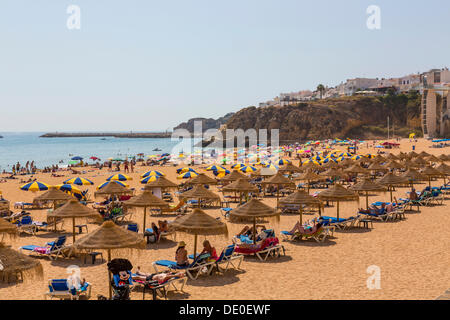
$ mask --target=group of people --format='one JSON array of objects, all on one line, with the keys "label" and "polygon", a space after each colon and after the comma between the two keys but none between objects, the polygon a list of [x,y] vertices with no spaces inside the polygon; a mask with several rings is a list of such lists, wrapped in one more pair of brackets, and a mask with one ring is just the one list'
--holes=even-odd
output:
[{"label": "group of people", "polygon": [[37,169],[34,161],[27,161],[25,166],[24,167],[18,162],[14,165],[12,165],[12,173],[13,175],[20,174],[32,174],[36,173]]}]

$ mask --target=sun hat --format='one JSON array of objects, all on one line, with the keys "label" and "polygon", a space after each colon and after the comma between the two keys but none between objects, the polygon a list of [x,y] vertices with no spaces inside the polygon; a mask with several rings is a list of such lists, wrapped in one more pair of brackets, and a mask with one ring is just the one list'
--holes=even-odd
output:
[{"label": "sun hat", "polygon": [[185,247],[186,245],[187,244],[183,241],[180,241],[178,245],[178,247]]}]

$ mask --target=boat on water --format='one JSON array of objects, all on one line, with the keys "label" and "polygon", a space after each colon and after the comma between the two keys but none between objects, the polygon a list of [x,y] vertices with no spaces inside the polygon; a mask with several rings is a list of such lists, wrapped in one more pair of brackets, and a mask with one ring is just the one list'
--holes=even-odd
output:
[{"label": "boat on water", "polygon": [[151,151],[163,151],[161,149],[157,148],[156,148]]}]

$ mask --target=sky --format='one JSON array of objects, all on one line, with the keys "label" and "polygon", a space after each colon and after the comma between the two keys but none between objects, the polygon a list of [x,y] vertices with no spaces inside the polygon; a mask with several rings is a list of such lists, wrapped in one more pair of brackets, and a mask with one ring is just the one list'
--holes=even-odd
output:
[{"label": "sky", "polygon": [[[271,99],[280,93],[316,88],[319,83],[332,87],[352,77],[393,77],[449,66],[450,0],[419,1],[415,0],[332,0],[312,1],[290,0],[231,0],[225,1],[187,0],[121,0],[0,0],[0,131],[165,131],[192,117],[216,118],[233,111]],[[371,31],[366,24],[369,14],[365,11],[372,4],[380,7],[381,29]],[[71,4],[80,7],[80,29],[67,29],[67,21],[71,15],[66,10]]]}]

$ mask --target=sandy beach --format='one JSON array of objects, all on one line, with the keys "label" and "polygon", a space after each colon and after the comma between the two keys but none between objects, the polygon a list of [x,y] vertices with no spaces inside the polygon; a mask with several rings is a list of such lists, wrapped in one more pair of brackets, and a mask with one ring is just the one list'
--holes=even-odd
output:
[{"label": "sandy beach", "polygon": [[[406,220],[390,222],[373,222],[374,228],[369,230],[357,228],[335,232],[333,237],[323,243],[309,241],[293,242],[281,241],[286,250],[286,256],[262,262],[252,257],[245,258],[240,270],[230,270],[223,275],[201,276],[197,281],[189,280],[183,292],[168,292],[168,299],[196,299],[203,300],[226,299],[435,299],[450,288],[450,203],[447,198],[443,206],[421,207],[420,213],[406,211]],[[44,268],[44,279],[15,284],[0,284],[0,299],[43,299],[49,279],[67,278],[66,267],[77,264],[81,269],[81,274],[92,286],[92,299],[96,299],[97,294],[108,295],[108,283],[106,263],[85,264],[79,259],[59,259],[53,262],[47,258],[35,258],[40,260]],[[177,235],[176,241],[164,240],[156,244],[150,244],[136,256],[128,257],[134,267],[140,266],[142,271],[153,272],[152,262],[161,259],[173,259],[178,240],[185,240],[188,252],[193,254],[193,236]],[[18,212],[12,205],[18,201],[30,202],[39,194],[20,190],[20,178],[0,184],[4,198],[11,202],[11,210]],[[415,143],[402,138],[400,147],[386,151],[396,154],[411,151],[414,143],[416,153],[424,151],[437,156],[443,153],[448,154],[448,149],[430,148],[432,142],[422,139]],[[170,181],[181,183],[176,178],[176,167],[143,167],[138,164],[128,184],[139,192],[143,186],[139,182],[139,175],[151,169],[162,171]],[[16,249],[23,245],[35,244],[42,245],[56,238],[54,233],[41,231],[34,236],[22,235],[14,240],[5,239]],[[86,170],[85,174],[79,175],[94,181],[94,186],[84,186],[80,189],[88,189],[92,197],[96,187],[112,174],[108,169],[99,170],[89,167],[78,170]],[[367,268],[373,264],[381,268],[381,289],[369,290],[366,283],[368,277]],[[63,177],[51,177],[51,173],[39,173],[34,176],[40,181],[55,185],[74,176],[68,171],[62,171]],[[298,215],[282,215],[278,225],[273,226],[278,237],[281,230],[290,230],[298,219]],[[362,196],[359,202],[341,202],[341,217],[348,217],[356,214],[358,206],[363,207],[365,202]],[[208,237],[219,253],[232,240],[219,237]],[[46,210],[31,210],[33,220],[46,221]],[[370,202],[389,199],[389,193],[380,193],[369,198]],[[142,221],[142,211],[137,210],[131,219],[139,225]],[[397,188],[394,194],[397,198],[404,197],[409,188]],[[219,209],[204,209],[212,217],[223,217]],[[375,153],[378,149],[362,147],[358,150],[360,154]],[[230,237],[238,232],[242,225],[229,225]],[[263,203],[276,207],[276,198],[264,198]],[[324,215],[335,216],[336,207],[325,208]],[[64,227],[71,243],[71,223],[66,221]],[[142,299],[142,291],[133,291],[131,299]],[[440,179],[432,182],[432,186],[440,186],[444,182]],[[90,232],[98,228],[98,224],[88,224]],[[146,223],[155,222],[162,217],[150,217]],[[415,189],[421,190],[428,184],[420,183]],[[199,168],[205,166],[196,166],[200,172],[207,172]],[[168,215],[167,219],[173,219],[174,215]],[[200,242],[206,237],[199,236]],[[307,215],[305,219],[314,217]]]}]

